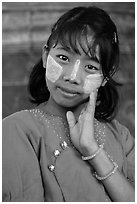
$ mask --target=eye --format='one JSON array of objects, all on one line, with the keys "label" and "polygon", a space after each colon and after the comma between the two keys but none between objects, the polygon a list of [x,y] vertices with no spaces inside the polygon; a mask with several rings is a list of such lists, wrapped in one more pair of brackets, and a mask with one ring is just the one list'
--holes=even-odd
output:
[{"label": "eye", "polygon": [[94,71],[98,71],[99,69],[96,67],[92,65],[87,65],[84,67],[88,70]]},{"label": "eye", "polygon": [[67,56],[63,55],[57,55],[58,58],[65,62],[68,62],[69,60]]}]

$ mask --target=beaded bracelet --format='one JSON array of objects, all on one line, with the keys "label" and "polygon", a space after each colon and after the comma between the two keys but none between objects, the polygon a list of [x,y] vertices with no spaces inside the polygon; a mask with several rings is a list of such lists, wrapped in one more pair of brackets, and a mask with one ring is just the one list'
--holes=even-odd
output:
[{"label": "beaded bracelet", "polygon": [[112,171],[107,174],[106,176],[100,176],[96,174],[98,173],[94,172],[94,176],[99,180],[101,181],[107,179],[108,178],[116,172],[118,168],[118,166],[114,161],[113,163],[114,167]]},{"label": "beaded bracelet", "polygon": [[104,143],[98,146],[100,147],[98,149],[93,155],[89,156],[86,157],[82,156],[82,160],[88,160],[92,159],[98,155],[102,150],[104,146]]}]

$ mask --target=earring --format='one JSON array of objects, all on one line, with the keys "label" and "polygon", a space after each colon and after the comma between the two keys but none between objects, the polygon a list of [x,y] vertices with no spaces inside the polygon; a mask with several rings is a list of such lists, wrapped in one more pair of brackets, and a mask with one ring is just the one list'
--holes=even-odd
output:
[{"label": "earring", "polygon": [[115,31],[113,35],[112,43],[117,43],[117,35]]},{"label": "earring", "polygon": [[49,48],[47,44],[46,43],[43,47],[43,49],[47,51],[48,49]]},{"label": "earring", "polygon": [[104,78],[101,86],[105,86],[106,82],[107,84],[108,78],[106,76],[105,80]]}]

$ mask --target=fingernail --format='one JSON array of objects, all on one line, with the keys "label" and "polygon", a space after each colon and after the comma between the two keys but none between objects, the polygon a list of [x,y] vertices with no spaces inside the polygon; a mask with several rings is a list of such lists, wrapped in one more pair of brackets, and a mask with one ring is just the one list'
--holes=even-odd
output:
[{"label": "fingernail", "polygon": [[72,111],[68,111],[66,114],[67,118],[70,116],[71,112]]}]

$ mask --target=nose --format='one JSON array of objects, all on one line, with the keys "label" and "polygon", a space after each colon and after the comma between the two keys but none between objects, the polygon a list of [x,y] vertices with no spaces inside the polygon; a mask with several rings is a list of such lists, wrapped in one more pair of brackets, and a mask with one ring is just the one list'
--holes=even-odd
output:
[{"label": "nose", "polygon": [[69,71],[68,69],[64,76],[64,80],[67,81],[71,81],[69,82],[74,83],[79,84],[80,82],[80,76],[81,78],[80,74],[81,75],[80,71],[81,73],[80,68],[80,60],[79,59],[77,60],[76,61],[72,67],[69,67]]}]

